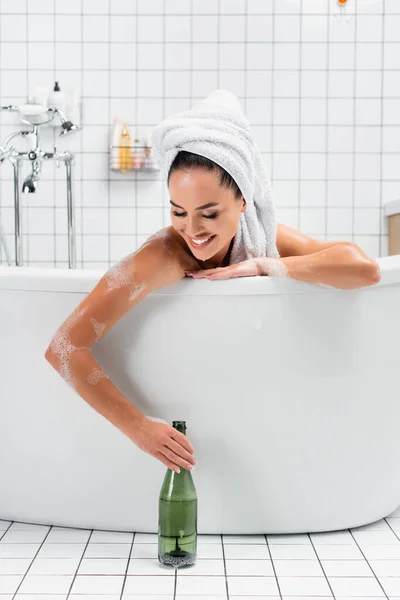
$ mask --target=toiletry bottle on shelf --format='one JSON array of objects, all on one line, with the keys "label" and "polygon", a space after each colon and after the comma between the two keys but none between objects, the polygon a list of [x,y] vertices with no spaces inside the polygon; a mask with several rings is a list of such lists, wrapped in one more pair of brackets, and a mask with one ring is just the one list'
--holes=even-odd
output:
[{"label": "toiletry bottle on shelf", "polygon": [[[49,95],[47,104],[49,108],[54,108],[59,109],[65,116],[66,112],[66,103],[64,93],[60,89],[58,81],[56,81],[54,87],[53,91]],[[58,118],[54,118],[51,122],[51,125],[59,127],[60,123]]]},{"label": "toiletry bottle on shelf", "polygon": [[115,170],[119,170],[119,161],[120,143],[122,128],[122,121],[117,116],[113,121],[113,126],[111,142],[110,157],[110,168]]},{"label": "toiletry bottle on shelf", "polygon": [[[194,564],[197,558],[197,495],[191,472],[180,466],[180,474],[168,468],[164,479],[159,498],[158,545],[158,558],[160,563],[175,567],[179,567]],[[186,421],[173,421],[173,427],[186,436]]]},{"label": "toiletry bottle on shelf", "polygon": [[120,136],[119,149],[119,169],[123,171],[129,170],[133,168],[132,152],[131,143],[131,138],[127,124],[123,124],[122,131]]},{"label": "toiletry bottle on shelf", "polygon": [[152,156],[151,155],[151,137],[148,132],[144,137],[144,152],[145,156],[143,166],[145,168],[152,169],[156,167],[155,162]]},{"label": "toiletry bottle on shelf", "polygon": [[133,158],[133,168],[138,169],[143,167],[144,159],[143,150],[140,146],[140,142],[138,138],[136,138],[135,141],[134,151]]}]

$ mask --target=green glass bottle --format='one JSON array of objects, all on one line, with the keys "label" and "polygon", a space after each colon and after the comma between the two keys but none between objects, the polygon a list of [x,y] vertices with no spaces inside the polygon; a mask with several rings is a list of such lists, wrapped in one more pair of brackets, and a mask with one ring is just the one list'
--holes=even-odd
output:
[{"label": "green glass bottle", "polygon": [[[176,568],[194,564],[197,558],[197,496],[191,472],[180,466],[180,474],[168,469],[164,479],[159,498],[158,552],[159,562]],[[173,427],[182,433],[186,435],[186,421],[173,421]]]}]

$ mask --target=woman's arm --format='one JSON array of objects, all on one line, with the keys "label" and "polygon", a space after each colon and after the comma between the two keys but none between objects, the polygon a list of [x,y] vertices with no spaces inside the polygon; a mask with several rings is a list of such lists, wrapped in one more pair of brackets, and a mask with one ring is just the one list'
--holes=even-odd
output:
[{"label": "woman's arm", "polygon": [[163,235],[155,235],[135,253],[126,257],[106,273],[90,293],[64,322],[55,334],[45,354],[45,358],[53,367],[76,391],[88,404],[124,433],[142,449],[160,460],[171,469],[179,465],[185,467],[194,462],[192,446],[186,437],[167,425],[149,420],[120,392],[92,355],[91,347],[103,337],[128,311],[147,295],[156,289],[173,283],[183,278],[185,269],[185,260],[176,244]]},{"label": "woman's arm", "polygon": [[251,259],[229,267],[199,271],[186,274],[196,278],[206,277],[211,280],[218,279],[228,279],[233,277],[268,276],[288,277],[310,283],[317,283],[348,290],[373,285],[380,281],[380,272],[379,265],[360,248],[351,242],[323,242],[307,236],[285,225],[278,225],[277,238],[277,247],[280,255],[279,259],[264,257]]}]

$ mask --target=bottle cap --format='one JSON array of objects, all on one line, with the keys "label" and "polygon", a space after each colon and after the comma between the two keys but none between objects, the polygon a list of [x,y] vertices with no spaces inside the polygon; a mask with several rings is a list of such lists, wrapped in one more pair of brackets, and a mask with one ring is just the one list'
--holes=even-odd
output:
[{"label": "bottle cap", "polygon": [[187,429],[185,421],[173,421],[173,422],[172,426],[179,431],[185,434]]},{"label": "bottle cap", "polygon": [[60,91],[60,89],[58,81],[55,82],[54,91]]}]

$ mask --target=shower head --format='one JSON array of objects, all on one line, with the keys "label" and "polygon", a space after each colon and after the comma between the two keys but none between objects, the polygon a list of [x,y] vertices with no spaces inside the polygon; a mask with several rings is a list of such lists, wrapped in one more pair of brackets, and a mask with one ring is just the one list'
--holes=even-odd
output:
[{"label": "shower head", "polygon": [[66,121],[62,122],[62,132],[61,130],[60,136],[65,136],[70,134],[79,129],[80,128],[76,125],[75,125],[70,121]]},{"label": "shower head", "polygon": [[22,188],[22,193],[34,193],[36,192],[37,182],[33,177],[34,176],[30,175],[24,180]]}]

